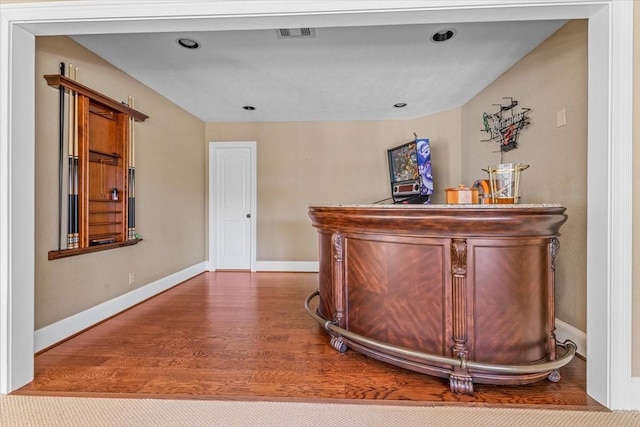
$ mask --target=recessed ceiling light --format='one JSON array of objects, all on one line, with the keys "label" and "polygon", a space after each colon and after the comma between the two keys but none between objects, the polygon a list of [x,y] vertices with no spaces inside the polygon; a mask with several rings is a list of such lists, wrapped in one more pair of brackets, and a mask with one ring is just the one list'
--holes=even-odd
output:
[{"label": "recessed ceiling light", "polygon": [[437,42],[438,43],[447,41],[454,37],[456,33],[456,30],[451,28],[447,28],[438,31],[433,34],[432,33],[431,39],[433,42]]},{"label": "recessed ceiling light", "polygon": [[407,106],[407,103],[401,102],[399,103],[394,104],[394,107],[397,108],[402,108]]},{"label": "recessed ceiling light", "polygon": [[196,40],[191,38],[180,38],[175,41],[179,44],[179,45],[185,48],[190,49],[197,49],[200,47],[200,43]]},{"label": "recessed ceiling light", "polygon": [[249,105],[245,105],[247,106],[243,106],[242,108],[248,111],[251,111],[256,110],[256,107]]}]

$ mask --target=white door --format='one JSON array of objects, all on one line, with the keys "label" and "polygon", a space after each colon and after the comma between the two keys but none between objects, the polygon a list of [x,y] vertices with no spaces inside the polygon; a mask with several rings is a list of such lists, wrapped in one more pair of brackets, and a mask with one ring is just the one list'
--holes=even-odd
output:
[{"label": "white door", "polygon": [[210,188],[213,192],[212,196],[215,205],[214,210],[214,221],[210,222],[213,235],[210,239],[210,249],[215,248],[215,261],[215,269],[251,269],[255,251],[254,237],[255,233],[255,195],[254,188],[255,174],[254,159],[255,143],[212,143],[211,148],[213,153],[210,165],[213,182]]}]

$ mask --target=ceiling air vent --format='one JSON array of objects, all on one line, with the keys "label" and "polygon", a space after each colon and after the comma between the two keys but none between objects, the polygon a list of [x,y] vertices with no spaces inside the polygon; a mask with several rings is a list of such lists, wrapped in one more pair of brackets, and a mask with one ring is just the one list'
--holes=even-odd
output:
[{"label": "ceiling air vent", "polygon": [[286,28],[284,29],[277,29],[276,31],[278,38],[282,39],[299,38],[315,38],[315,30],[310,28]]}]

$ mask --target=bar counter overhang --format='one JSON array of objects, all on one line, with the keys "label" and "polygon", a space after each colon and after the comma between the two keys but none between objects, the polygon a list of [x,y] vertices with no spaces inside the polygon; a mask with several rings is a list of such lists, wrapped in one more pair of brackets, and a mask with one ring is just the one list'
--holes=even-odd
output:
[{"label": "bar counter overhang", "polygon": [[[555,261],[559,248],[559,229],[567,219],[565,208],[557,204],[461,205],[374,205],[310,205],[309,215],[319,235],[319,289],[304,302],[307,312],[325,328],[336,351],[343,352],[350,348],[379,360],[419,372],[449,379],[451,391],[458,393],[473,393],[473,383],[502,384],[525,384],[547,378],[553,381],[560,381],[558,369],[568,363],[576,353],[576,345],[570,341],[558,344],[555,339],[554,284]],[[310,303],[318,295],[319,299],[316,311],[310,309]],[[555,352],[558,345],[566,350],[560,358]]]}]

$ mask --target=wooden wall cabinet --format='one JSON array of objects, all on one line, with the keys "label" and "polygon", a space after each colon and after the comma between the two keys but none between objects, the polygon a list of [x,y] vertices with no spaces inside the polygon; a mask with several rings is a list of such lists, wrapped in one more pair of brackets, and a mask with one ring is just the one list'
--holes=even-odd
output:
[{"label": "wooden wall cabinet", "polygon": [[77,208],[69,216],[77,215],[77,247],[50,251],[49,256],[50,260],[79,254],[135,244],[141,239],[130,237],[129,228],[130,203],[133,203],[129,189],[131,174],[130,152],[132,120],[143,121],[149,117],[124,104],[116,101],[105,96],[62,75],[44,75],[45,79],[50,86],[73,93],[75,97],[75,124],[71,124],[71,131],[76,131],[77,151],[75,158],[77,170]]}]

